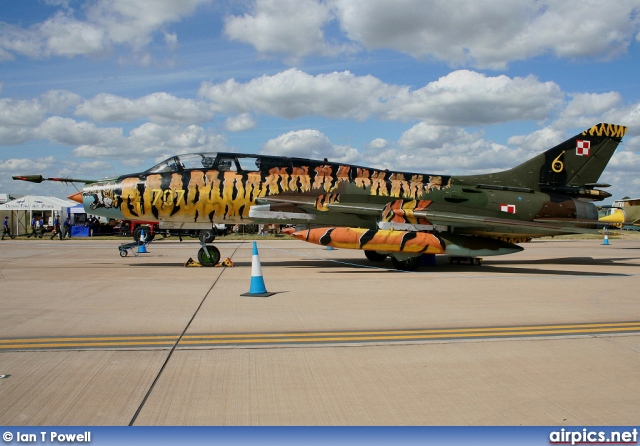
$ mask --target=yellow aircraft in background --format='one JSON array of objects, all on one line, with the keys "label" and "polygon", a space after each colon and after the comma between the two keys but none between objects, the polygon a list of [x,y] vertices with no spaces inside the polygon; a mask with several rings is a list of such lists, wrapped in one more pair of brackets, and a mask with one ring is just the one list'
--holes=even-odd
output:
[{"label": "yellow aircraft in background", "polygon": [[598,221],[603,222],[610,223],[614,226],[620,228],[626,225],[640,226],[640,199],[622,199],[614,202],[608,215],[601,217]]}]

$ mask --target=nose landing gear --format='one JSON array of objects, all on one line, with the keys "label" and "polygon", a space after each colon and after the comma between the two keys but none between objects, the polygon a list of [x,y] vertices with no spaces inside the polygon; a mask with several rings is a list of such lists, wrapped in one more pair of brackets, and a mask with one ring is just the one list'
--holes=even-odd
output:
[{"label": "nose landing gear", "polygon": [[220,261],[221,256],[220,252],[216,246],[212,245],[208,245],[203,242],[201,242],[202,247],[198,250],[198,262],[203,266],[207,267],[211,267],[217,265]]}]

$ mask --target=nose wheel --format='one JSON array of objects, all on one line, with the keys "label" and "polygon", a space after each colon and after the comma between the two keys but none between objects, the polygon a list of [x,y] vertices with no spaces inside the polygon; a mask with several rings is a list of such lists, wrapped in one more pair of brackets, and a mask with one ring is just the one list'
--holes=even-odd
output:
[{"label": "nose wheel", "polygon": [[220,262],[221,254],[217,247],[213,245],[203,245],[198,252],[198,261],[202,266],[209,267],[214,266]]}]

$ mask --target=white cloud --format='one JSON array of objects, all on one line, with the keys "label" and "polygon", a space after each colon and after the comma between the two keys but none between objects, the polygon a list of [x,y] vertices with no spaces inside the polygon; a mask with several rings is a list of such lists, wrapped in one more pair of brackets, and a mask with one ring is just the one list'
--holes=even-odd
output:
[{"label": "white cloud", "polygon": [[0,125],[0,146],[10,146],[22,144],[34,138],[34,130],[30,128],[26,128],[6,127]]},{"label": "white cloud", "polygon": [[296,69],[290,69],[275,75],[259,77],[243,84],[231,79],[219,84],[203,83],[198,94],[211,100],[221,112],[254,112],[291,119],[307,115],[317,115],[335,118],[350,118],[364,120],[380,109],[379,98],[388,96],[399,87],[388,86],[373,76],[356,76],[348,71],[323,74],[313,76]]},{"label": "white cloud", "polygon": [[326,43],[323,28],[327,22],[331,20],[330,8],[324,3],[311,0],[256,0],[252,11],[241,16],[231,16],[226,18],[224,32],[230,39],[252,44],[260,53],[273,53],[289,55],[296,59],[312,54],[331,55],[342,50]]},{"label": "white cloud", "polygon": [[212,118],[213,112],[206,102],[178,98],[170,94],[162,92],[158,92],[136,99],[131,99],[104,93],[99,94],[79,105],[76,110],[76,115],[90,118],[99,122],[133,121],[142,118],[147,118],[155,122],[171,122],[192,123],[208,121]]},{"label": "white cloud", "polygon": [[95,55],[103,52],[109,47],[104,31],[90,23],[80,21],[64,13],[60,12],[41,23],[34,25],[27,30],[14,25],[6,25],[0,29],[0,48],[7,52],[12,59],[17,54],[37,59],[55,56],[71,57],[79,55]]},{"label": "white cloud", "polygon": [[10,99],[0,99],[0,127],[18,127],[22,128],[35,126],[43,119],[46,113],[45,107],[36,99],[26,100]]},{"label": "white cloud", "polygon": [[[525,135],[514,135],[508,139],[508,145],[519,147],[529,152],[533,152],[540,153],[549,149],[568,139],[568,137],[565,132],[551,127],[546,127]],[[587,128],[597,123],[592,123]]]},{"label": "white cloud", "polygon": [[446,125],[477,125],[522,120],[539,120],[547,118],[549,113],[562,105],[563,94],[558,85],[553,82],[540,82],[533,76],[509,78],[503,75],[493,77],[467,70],[459,70],[448,74],[420,89],[413,91],[405,89],[395,97],[389,99],[387,115],[391,119],[419,119],[433,124]]},{"label": "white cloud", "polygon": [[376,138],[370,142],[365,146],[370,149],[377,150],[383,149],[389,146],[389,141],[383,138]]},{"label": "white cloud", "polygon": [[163,33],[165,42],[169,48],[173,50],[177,48],[178,46],[178,37],[176,33],[173,33],[165,32]]},{"label": "white cloud", "polygon": [[19,129],[32,129],[38,126],[45,118],[49,113],[63,113],[70,107],[76,104],[81,100],[79,96],[73,93],[63,90],[50,90],[41,95],[40,98],[27,100],[9,99],[0,99],[0,129],[5,128],[10,128],[17,131]]},{"label": "white cloud", "polygon": [[237,132],[249,130],[255,127],[256,123],[249,113],[243,113],[237,116],[233,117],[228,117],[225,123],[225,128],[229,131],[233,132]]},{"label": "white cloud", "polygon": [[[352,52],[360,46],[368,50],[391,49],[419,58],[444,60],[453,66],[472,66],[481,68],[504,69],[509,62],[528,59],[548,54],[566,58],[589,58],[610,59],[626,52],[633,38],[640,39],[637,0],[610,0],[605,9],[599,0],[567,0],[560,2],[549,0],[496,0],[489,2],[470,2],[466,0],[405,0],[400,3],[383,0],[311,0],[297,1],[255,0],[250,12],[240,16],[229,16],[226,20],[225,33],[229,38],[253,45],[259,53],[280,54],[297,59],[313,54],[331,54],[339,52]],[[323,31],[332,20],[337,20],[341,32],[330,44]],[[342,44],[334,43],[341,38]]]},{"label": "white cloud", "polygon": [[49,157],[45,158],[32,159],[22,158],[15,158],[4,160],[0,160],[0,172],[6,172],[14,174],[19,171],[26,172],[31,172],[43,170],[51,166],[55,161],[54,157]]},{"label": "white cloud", "polygon": [[[80,162],[80,163],[64,160],[56,160],[56,162],[52,164],[50,171],[56,171],[50,174],[51,176],[72,178],[91,179],[98,179],[116,176],[113,166],[110,162],[100,160],[96,161]],[[48,187],[52,186],[55,183],[48,183]]]},{"label": "white cloud", "polygon": [[354,163],[359,161],[361,156],[356,149],[348,146],[340,146],[332,144],[327,136],[317,130],[309,129],[304,130],[293,131],[279,136],[266,142],[262,148],[261,152],[265,154],[320,159],[326,158],[334,162]]},{"label": "white cloud", "polygon": [[62,114],[66,113],[69,108],[77,105],[82,102],[82,98],[78,95],[69,91],[63,90],[50,90],[41,95],[40,101],[43,106],[49,113]]},{"label": "white cloud", "polygon": [[636,174],[636,180],[637,178],[637,172],[640,171],[640,154],[629,150],[622,150],[620,151],[616,151],[609,162],[609,166],[617,173],[626,172]]},{"label": "white cloud", "polygon": [[70,92],[62,90],[50,90],[42,95],[37,99],[24,100],[8,99],[0,99],[0,145],[14,145],[23,143],[33,139],[50,139],[56,141],[63,141],[72,139],[78,136],[78,131],[82,128],[81,134],[86,135],[99,132],[93,124],[85,123],[78,123],[72,120],[56,116],[47,118],[50,113],[63,113],[76,104],[81,100],[79,96]]},{"label": "white cloud", "polygon": [[82,172],[106,172],[112,170],[112,166],[111,163],[104,161],[93,161],[89,162],[83,162],[78,164],[78,170]]},{"label": "white cloud", "polygon": [[162,32],[167,45],[172,49],[177,42],[177,36],[162,29],[167,24],[179,21],[193,13],[197,7],[210,0],[186,0],[177,2],[172,0],[141,0],[133,2],[126,0],[99,0],[86,8],[86,18],[80,19],[73,16],[74,11],[62,4],[63,10],[58,12],[48,19],[27,29],[7,24],[0,28],[0,60],[12,59],[17,55],[22,55],[32,58],[44,58],[56,56],[68,57],[98,55],[109,51],[113,45],[126,45],[130,47],[143,58],[149,54],[142,51],[153,39],[155,33]]},{"label": "white cloud", "polygon": [[444,142],[441,147],[429,149],[418,149],[410,150],[398,148],[390,148],[372,156],[367,156],[367,161],[376,167],[437,175],[462,175],[493,172],[509,169],[525,161],[530,156],[524,150],[512,148],[483,139],[475,139],[467,143],[454,143]]},{"label": "white cloud", "polygon": [[[126,166],[131,167],[137,167],[143,165],[145,160],[143,158],[139,158],[131,157],[132,158],[128,158],[121,160],[121,163]],[[160,161],[159,159],[156,163]],[[163,157],[158,157],[161,158]],[[167,158],[169,157],[164,157]]]},{"label": "white cloud", "polygon": [[34,133],[37,137],[69,146],[88,144],[99,144],[107,141],[111,144],[116,144],[122,142],[123,138],[122,129],[118,128],[98,128],[94,124],[86,122],[78,122],[72,119],[55,116],[44,121]]},{"label": "white cloud", "polygon": [[628,141],[623,147],[619,147],[612,157],[607,167],[599,181],[613,186],[606,191],[613,194],[613,199],[620,199],[627,195],[633,198],[640,198],[640,179],[637,172],[640,171],[640,137],[635,137]]},{"label": "white cloud", "polygon": [[596,0],[535,1],[531,0],[497,0],[489,2],[471,2],[464,0],[437,0],[426,2],[419,0],[405,0],[401,5],[383,0],[334,0],[332,4],[342,29],[350,39],[363,45],[370,50],[391,49],[412,55],[417,58],[434,58],[445,61],[454,66],[468,65],[484,68],[502,69],[511,61],[522,60],[550,53],[559,57],[578,58],[588,57],[609,58],[625,52],[639,25],[637,1],[631,0],[613,0],[607,4],[605,13],[602,3]]},{"label": "white cloud", "polygon": [[73,152],[76,156],[91,158],[125,158],[137,165],[140,159],[162,156],[166,157],[179,153],[215,151],[223,149],[225,141],[224,137],[214,134],[199,126],[193,125],[184,127],[176,125],[160,125],[152,123],[146,123],[132,130],[127,137],[114,134],[112,138],[107,137],[95,143],[85,143],[75,148]]},{"label": "white cloud", "polygon": [[603,121],[623,125],[628,126],[627,135],[630,136],[640,135],[640,103],[635,103],[623,107],[611,109],[603,113]]},{"label": "white cloud", "polygon": [[481,134],[471,134],[461,128],[436,125],[431,125],[425,122],[421,122],[403,133],[398,142],[400,147],[411,150],[416,149],[429,149],[440,148],[447,144],[469,144],[481,138]]},{"label": "white cloud", "polygon": [[135,145],[140,147],[145,146],[149,147],[154,146],[162,146],[175,148],[179,150],[184,149],[197,149],[201,148],[210,142],[210,136],[204,128],[195,125],[191,125],[186,127],[170,126],[162,126],[151,123],[147,123],[131,131],[130,138]]},{"label": "white cloud", "polygon": [[623,101],[620,93],[614,91],[606,93],[579,93],[569,94],[570,100],[564,109],[560,114],[556,126],[563,127],[571,127],[588,128],[602,120],[602,115],[606,112],[616,108]]},{"label": "white cloud", "polygon": [[182,0],[178,2],[171,0],[138,0],[134,2],[127,0],[101,0],[87,10],[87,17],[91,23],[95,23],[108,34],[110,40],[118,44],[128,44],[136,48],[144,47],[151,41],[153,33],[159,30],[166,24],[179,21],[185,17],[193,14],[197,7],[209,0]]},{"label": "white cloud", "polygon": [[415,119],[443,125],[474,125],[517,120],[544,119],[562,104],[563,94],[558,85],[552,82],[540,82],[533,76],[510,78],[504,75],[492,77],[468,70],[455,71],[415,91],[403,86],[386,84],[372,76],[357,76],[347,71],[313,76],[296,69],[290,69],[272,76],[263,76],[243,84],[231,79],[219,84],[203,83],[199,92],[201,96],[210,99],[220,112],[254,112],[291,119],[307,115],[318,115],[333,118],[348,118],[362,120],[377,116],[383,119],[400,120]]},{"label": "white cloud", "polygon": [[54,55],[66,57],[72,57],[80,55],[92,55],[99,54],[107,48],[108,42],[106,39],[105,32],[94,24],[83,22],[59,13],[52,18],[44,22],[37,30],[32,30],[35,34],[34,38],[42,38],[42,44],[40,48],[41,53],[40,57],[48,57]]}]

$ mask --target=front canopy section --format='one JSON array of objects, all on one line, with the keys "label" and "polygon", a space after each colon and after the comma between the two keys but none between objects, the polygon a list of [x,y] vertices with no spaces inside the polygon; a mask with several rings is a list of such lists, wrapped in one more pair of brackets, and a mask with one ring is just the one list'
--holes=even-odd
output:
[{"label": "front canopy section", "polygon": [[172,156],[149,169],[145,172],[150,173],[181,172],[181,171],[191,169],[212,169],[218,153],[198,153],[196,154],[188,154]]},{"label": "front canopy section", "polygon": [[254,155],[223,153],[211,152],[213,153],[202,153],[186,154],[173,156],[167,159],[147,170],[146,173],[170,173],[196,169],[212,169],[220,171],[259,171],[261,164],[261,157]]}]

